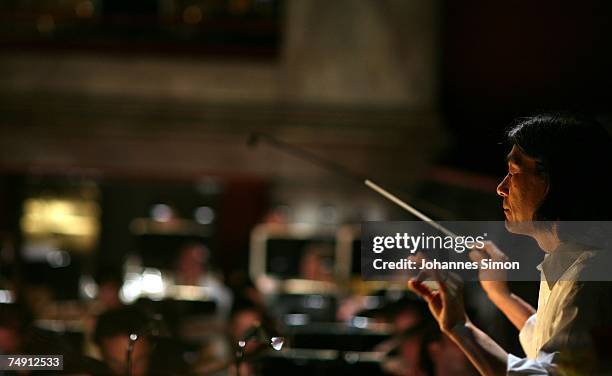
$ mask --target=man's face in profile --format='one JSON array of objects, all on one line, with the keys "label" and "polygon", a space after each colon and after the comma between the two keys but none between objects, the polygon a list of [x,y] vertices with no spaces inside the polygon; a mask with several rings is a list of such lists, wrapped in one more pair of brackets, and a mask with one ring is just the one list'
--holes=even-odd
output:
[{"label": "man's face in profile", "polygon": [[507,227],[509,231],[519,233],[526,233],[526,229],[531,228],[530,222],[534,220],[534,214],[544,199],[548,191],[548,184],[545,178],[537,170],[537,161],[524,153],[515,145],[507,157],[508,173],[497,188],[497,192],[503,199],[503,208]]}]

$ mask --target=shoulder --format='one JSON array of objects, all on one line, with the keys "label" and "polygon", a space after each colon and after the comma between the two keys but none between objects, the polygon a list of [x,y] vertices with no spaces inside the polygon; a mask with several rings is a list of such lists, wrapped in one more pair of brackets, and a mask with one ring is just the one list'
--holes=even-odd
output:
[{"label": "shoulder", "polygon": [[[581,254],[570,268],[568,271],[570,275],[570,278],[575,280],[578,286],[595,286],[603,291],[609,290],[612,286],[611,279],[612,281],[612,251],[606,250],[602,250],[600,251],[586,251]],[[595,284],[588,282],[598,282]]]}]

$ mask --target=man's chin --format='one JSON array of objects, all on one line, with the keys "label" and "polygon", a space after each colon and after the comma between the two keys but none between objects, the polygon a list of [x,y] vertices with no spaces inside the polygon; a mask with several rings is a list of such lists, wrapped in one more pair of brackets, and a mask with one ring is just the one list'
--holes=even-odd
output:
[{"label": "man's chin", "polygon": [[505,228],[511,233],[525,235],[531,235],[534,231],[534,223],[531,221],[518,221],[506,218],[505,223]]},{"label": "man's chin", "polygon": [[505,227],[508,232],[512,233],[516,233],[514,229],[514,222],[506,218],[505,221]]},{"label": "man's chin", "polygon": [[508,210],[504,210],[505,225],[506,229],[510,232],[513,232],[512,228],[515,221],[510,217],[510,213]]}]

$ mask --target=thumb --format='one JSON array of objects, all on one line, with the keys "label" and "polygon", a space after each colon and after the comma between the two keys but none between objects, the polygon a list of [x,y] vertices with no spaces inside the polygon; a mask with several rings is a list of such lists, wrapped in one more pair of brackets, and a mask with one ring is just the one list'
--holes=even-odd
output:
[{"label": "thumb", "polygon": [[433,297],[433,294],[431,290],[424,284],[420,281],[412,279],[408,281],[408,288],[422,298],[429,302]]},{"label": "thumb", "polygon": [[498,260],[507,258],[506,254],[501,251],[495,244],[489,241],[485,242],[484,247],[480,249],[485,252],[490,258]]}]

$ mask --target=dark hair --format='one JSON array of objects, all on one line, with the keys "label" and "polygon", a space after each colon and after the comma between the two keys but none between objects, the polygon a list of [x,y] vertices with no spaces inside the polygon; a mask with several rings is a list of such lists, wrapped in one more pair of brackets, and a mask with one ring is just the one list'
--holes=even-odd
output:
[{"label": "dark hair", "polygon": [[33,322],[33,315],[27,305],[20,301],[13,303],[6,303],[0,304],[0,328],[9,328],[17,331],[22,334],[30,327]]},{"label": "dark hair", "polygon": [[603,221],[612,218],[612,202],[610,194],[612,190],[610,171],[612,171],[612,139],[606,129],[595,120],[575,115],[555,113],[557,114],[543,114],[521,119],[507,131],[507,137],[511,145],[516,145],[523,153],[537,160],[537,169],[547,180],[549,187],[547,196],[536,211],[534,220],[541,221]]},{"label": "dark hair", "polygon": [[120,307],[122,308],[113,309],[105,312],[98,317],[94,333],[94,342],[100,346],[103,339],[113,337],[117,335],[123,335],[128,336],[133,333],[147,337],[147,330],[150,325],[150,318],[145,312],[135,307]]}]

